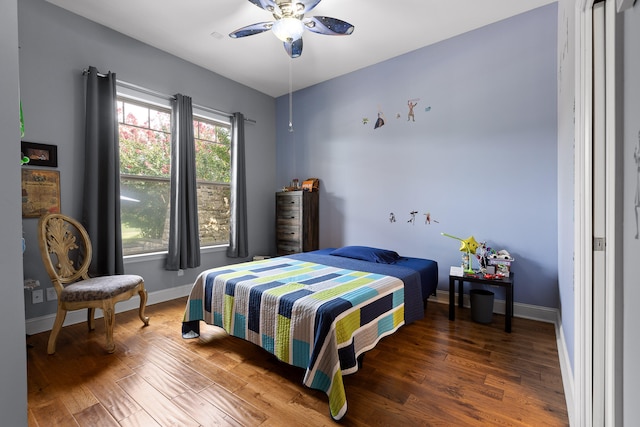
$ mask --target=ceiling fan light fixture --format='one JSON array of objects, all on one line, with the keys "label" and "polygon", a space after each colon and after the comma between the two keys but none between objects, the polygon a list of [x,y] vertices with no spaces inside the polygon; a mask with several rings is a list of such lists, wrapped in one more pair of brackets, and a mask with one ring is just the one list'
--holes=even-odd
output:
[{"label": "ceiling fan light fixture", "polygon": [[285,17],[276,21],[275,21],[272,28],[272,32],[276,35],[277,38],[284,42],[288,42],[290,43],[297,40],[301,38],[304,31],[304,26],[303,22],[299,19],[290,17]]},{"label": "ceiling fan light fixture", "polygon": [[302,36],[305,30],[319,34],[335,36],[344,35],[350,35],[354,30],[354,26],[347,22],[335,18],[324,16],[313,16],[305,18],[305,14],[315,8],[321,0],[248,0],[254,5],[266,11],[272,12],[275,21],[254,23],[229,33],[230,38],[241,38],[258,34],[271,30],[278,39],[282,41],[286,53],[292,58],[297,58],[301,56],[303,45]]}]

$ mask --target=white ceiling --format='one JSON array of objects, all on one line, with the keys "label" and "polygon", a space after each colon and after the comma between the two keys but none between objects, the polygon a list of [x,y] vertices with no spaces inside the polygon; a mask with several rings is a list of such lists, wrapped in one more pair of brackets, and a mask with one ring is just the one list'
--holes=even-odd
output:
[{"label": "white ceiling", "polygon": [[289,63],[292,62],[293,90],[304,88],[469,31],[556,1],[551,0],[322,0],[307,16],[319,15],[341,19],[355,26],[354,34],[347,36],[326,36],[305,31],[303,52],[299,58],[291,60],[284,50],[282,43],[270,31],[236,40],[227,35],[238,28],[258,22],[271,21],[273,16],[246,0],[46,0],[51,3],[264,93],[276,98],[289,92]]}]

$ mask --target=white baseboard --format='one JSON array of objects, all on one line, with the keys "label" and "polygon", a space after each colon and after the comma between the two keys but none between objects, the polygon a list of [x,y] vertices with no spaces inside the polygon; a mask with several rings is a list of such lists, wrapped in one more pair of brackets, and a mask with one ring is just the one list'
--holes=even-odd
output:
[{"label": "white baseboard", "polygon": [[565,398],[570,426],[575,424],[571,421],[575,417],[574,410],[574,391],[573,373],[565,340],[560,314],[559,313],[556,322],[556,339],[562,377]]},{"label": "white baseboard", "polygon": [[[187,296],[192,288],[193,284],[188,284],[172,288],[148,293],[147,306]],[[30,335],[52,330],[55,318],[55,313],[48,315],[26,320],[26,333]],[[79,323],[86,322],[87,318],[86,310],[77,310],[68,312],[63,325],[65,326]],[[139,299],[135,297],[128,300],[116,304],[116,313],[137,309],[139,306]],[[96,318],[100,318],[103,316],[102,311],[98,309],[96,312]]]}]

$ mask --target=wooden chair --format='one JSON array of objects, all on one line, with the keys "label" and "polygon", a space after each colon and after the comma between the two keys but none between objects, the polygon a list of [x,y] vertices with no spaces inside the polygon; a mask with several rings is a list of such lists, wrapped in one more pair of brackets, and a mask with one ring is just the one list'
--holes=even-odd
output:
[{"label": "wooden chair", "polygon": [[42,216],[39,221],[39,242],[40,252],[45,266],[57,293],[58,299],[57,314],[49,338],[47,352],[51,354],[55,353],[56,341],[68,311],[88,308],[88,331],[95,329],[95,308],[103,309],[106,333],[106,350],[111,354],[115,349],[113,334],[115,315],[115,303],[132,298],[137,293],[140,297],[139,316],[146,327],[150,319],[144,315],[147,296],[143,278],[137,275],[119,275],[90,278],[87,272],[92,258],[92,246],[87,232],[79,222],[67,216],[55,213]]}]

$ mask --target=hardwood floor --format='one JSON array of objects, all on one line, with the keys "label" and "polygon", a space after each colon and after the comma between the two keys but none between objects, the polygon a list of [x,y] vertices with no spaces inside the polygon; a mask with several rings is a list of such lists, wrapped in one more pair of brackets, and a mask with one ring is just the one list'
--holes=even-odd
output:
[{"label": "hardwood floor", "polygon": [[[111,355],[104,351],[105,340],[103,319],[96,321],[96,330],[88,334],[85,323],[64,327],[58,339],[56,355],[48,356],[46,352],[48,332],[29,337],[28,362],[28,406],[29,426],[203,426],[218,425],[241,426],[336,426],[329,415],[327,395],[302,385],[303,370],[283,364],[257,346],[229,336],[220,329],[202,324],[200,339],[182,340],[180,330],[186,298],[149,306],[150,326],[143,328],[135,310],[117,314],[114,335],[117,350]],[[476,425],[525,426],[568,426],[568,420],[553,325],[519,318],[514,319],[512,334],[504,333],[504,317],[495,314],[490,326],[471,322],[469,309],[458,309],[455,322],[448,321],[448,305],[430,302],[424,319],[408,326],[385,338],[365,356],[363,368],[344,379],[349,411],[340,423],[344,426],[472,426]]]}]

